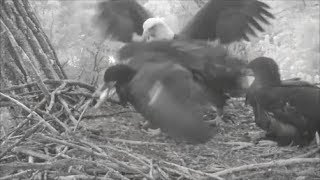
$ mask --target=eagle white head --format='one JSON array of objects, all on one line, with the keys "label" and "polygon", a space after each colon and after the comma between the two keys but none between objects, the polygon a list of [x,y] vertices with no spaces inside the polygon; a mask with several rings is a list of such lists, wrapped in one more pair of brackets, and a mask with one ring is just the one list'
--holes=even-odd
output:
[{"label": "eagle white head", "polygon": [[150,18],[146,20],[143,24],[143,32],[142,37],[144,41],[164,40],[169,40],[173,39],[175,34],[164,20],[164,18],[154,17],[156,18]]}]

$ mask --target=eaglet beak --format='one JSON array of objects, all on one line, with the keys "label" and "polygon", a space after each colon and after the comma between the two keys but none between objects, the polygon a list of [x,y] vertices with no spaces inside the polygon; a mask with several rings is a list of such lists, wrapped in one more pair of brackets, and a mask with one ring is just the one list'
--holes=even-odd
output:
[{"label": "eaglet beak", "polygon": [[99,98],[95,106],[94,107],[94,108],[98,108],[103,104],[106,99],[110,98],[114,95],[116,91],[114,85],[115,87],[115,82],[107,82],[109,83],[104,83],[102,87],[98,89],[95,93],[96,96],[99,96]]},{"label": "eaglet beak", "polygon": [[254,77],[254,71],[253,73],[252,69],[248,68],[246,68],[242,70],[243,75],[246,76],[247,76],[247,85],[246,83],[247,87],[245,88],[249,88],[253,82],[255,78]]}]

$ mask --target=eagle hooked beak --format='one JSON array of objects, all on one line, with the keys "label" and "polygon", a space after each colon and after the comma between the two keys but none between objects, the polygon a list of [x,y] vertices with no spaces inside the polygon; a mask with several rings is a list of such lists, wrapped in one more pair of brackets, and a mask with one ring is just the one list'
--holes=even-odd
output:
[{"label": "eagle hooked beak", "polygon": [[151,41],[153,40],[156,32],[154,31],[156,31],[155,27],[151,27],[153,28],[145,29],[144,30],[141,36],[142,40],[142,41],[146,42]]},{"label": "eagle hooked beak", "polygon": [[142,34],[141,36],[139,35],[135,32],[132,34],[132,41],[135,42],[143,42],[144,40],[144,35]]},{"label": "eagle hooked beak", "polygon": [[253,70],[249,68],[246,68],[242,70],[242,74],[245,76],[247,76],[247,82],[246,86],[247,86],[245,89],[249,88],[253,82],[255,78],[254,79],[254,74]]},{"label": "eagle hooked beak", "polygon": [[115,87],[115,83],[117,82],[107,82],[109,83],[104,83],[102,87],[98,89],[95,93],[95,96],[99,96],[99,98],[95,106],[93,107],[97,109],[98,108],[106,101],[104,100],[111,98],[115,93],[116,92]]}]

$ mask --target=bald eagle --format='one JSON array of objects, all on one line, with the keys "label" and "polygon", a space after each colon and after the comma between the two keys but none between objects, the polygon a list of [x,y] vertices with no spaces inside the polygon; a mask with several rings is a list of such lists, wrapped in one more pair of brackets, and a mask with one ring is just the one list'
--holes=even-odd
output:
[{"label": "bald eagle", "polygon": [[[268,11],[269,6],[257,0],[209,0],[196,14],[178,34],[174,34],[170,27],[166,24],[162,18],[154,17],[135,0],[110,0],[98,3],[98,12],[96,17],[96,21],[97,26],[105,36],[111,36],[117,40],[129,43],[120,49],[118,60],[124,64],[129,60],[127,67],[139,74],[144,71],[144,69],[160,67],[166,63],[181,66],[185,71],[175,71],[175,73],[170,74],[173,79],[184,81],[180,74],[187,71],[195,79],[187,79],[192,84],[201,84],[201,92],[207,92],[210,100],[208,102],[214,105],[217,110],[217,117],[213,122],[221,122],[223,108],[227,100],[234,92],[243,90],[243,79],[241,75],[244,64],[240,60],[230,57],[228,53],[224,48],[219,46],[215,47],[208,45],[207,40],[211,41],[218,40],[222,43],[225,44],[243,39],[248,40],[248,35],[256,35],[254,29],[261,31],[265,31],[258,21],[269,24],[268,18],[273,18],[273,15]],[[151,72],[140,80],[150,81],[155,75],[157,81],[162,81],[163,76],[158,75],[168,73],[164,67],[154,72]],[[191,88],[178,82],[175,84],[166,84],[167,91],[173,91],[174,95],[178,96],[179,94],[176,88],[180,86],[184,89]],[[118,88],[117,92],[121,99],[127,99],[128,93],[123,93],[128,91],[127,86],[116,84]],[[186,102],[176,99],[167,100],[169,106],[172,103],[178,103],[177,109],[189,108],[194,109],[185,104]],[[132,84],[142,95],[146,91],[143,86],[139,88]],[[165,119],[166,111],[161,111],[162,106],[158,109],[162,116],[160,119]],[[193,104],[199,104],[198,100],[193,100]],[[137,84],[140,81],[132,81]],[[150,113],[147,109],[144,113]],[[112,76],[112,73],[105,73]],[[183,119],[180,116],[176,119]],[[152,87],[151,83],[147,85]],[[189,120],[193,122],[194,118]]]},{"label": "bald eagle", "polygon": [[269,19],[274,17],[269,11],[269,6],[266,4],[258,0],[209,0],[181,30],[178,34],[175,34],[163,20],[163,18],[155,17],[142,6],[134,0],[108,0],[106,1],[100,2],[96,5],[98,10],[94,21],[98,28],[104,36],[111,36],[115,39],[124,42],[162,40],[168,40],[176,38],[206,40],[218,40],[222,43],[229,43],[243,39],[245,40],[249,40],[248,35],[257,36],[255,30],[263,33],[264,29],[260,23],[269,24]]}]

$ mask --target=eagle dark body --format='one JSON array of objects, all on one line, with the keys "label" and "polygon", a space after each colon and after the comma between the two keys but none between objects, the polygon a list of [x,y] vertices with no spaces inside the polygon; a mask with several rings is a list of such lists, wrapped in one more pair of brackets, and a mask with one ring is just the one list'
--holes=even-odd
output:
[{"label": "eagle dark body", "polygon": [[[182,138],[194,143],[199,143],[207,141],[212,135],[212,129],[202,119],[202,114],[199,110],[202,105],[209,103],[207,99],[207,94],[203,89],[201,84],[194,80],[192,73],[178,64],[169,61],[164,63],[148,62],[142,65],[139,70],[135,70],[129,66],[121,64],[110,67],[105,74],[105,84],[109,81],[116,81],[121,88],[126,96],[126,100],[132,104],[136,110],[144,116],[146,120],[148,120],[153,128],[160,128],[172,136],[178,138]],[[120,81],[124,79],[127,81]]]},{"label": "eagle dark body", "polygon": [[213,47],[205,42],[201,41],[173,40],[169,41],[138,42],[130,43],[122,48],[119,52],[119,60],[122,61],[129,59],[128,65],[137,70],[147,62],[155,62],[160,63],[169,61],[180,65],[192,72],[194,76],[198,81],[203,83],[211,98],[213,104],[220,108],[222,108],[229,97],[227,94],[231,94],[235,91],[243,91],[243,70],[246,64],[241,60],[231,57],[224,48],[219,46]]},{"label": "eagle dark body", "polygon": [[[219,39],[221,43],[229,43],[243,39],[248,40],[248,35],[257,36],[254,29],[260,32],[264,32],[264,28],[261,26],[261,22],[265,24],[269,24],[269,18],[275,18],[269,11],[269,6],[264,3],[257,0],[209,0],[196,14],[184,28],[177,35],[173,36],[178,39],[188,39],[211,40]],[[146,9],[134,0],[109,0],[107,1],[99,2],[97,16],[95,23],[100,30],[106,35],[112,35],[117,40],[125,42],[130,42],[132,39],[132,34],[135,33],[141,36],[143,31],[149,34],[146,36],[156,36],[151,39],[157,39],[158,33],[155,27],[159,25],[158,22],[153,25],[148,26],[149,29],[143,29],[144,22],[148,19],[152,17]]]},{"label": "eagle dark body", "polygon": [[248,67],[252,69],[254,73],[255,79],[248,91],[247,96],[247,101],[253,108],[256,124],[267,132],[267,136],[276,141],[281,145],[287,145],[291,143],[302,145],[308,144],[313,138],[316,131],[320,131],[320,88],[307,82],[297,79],[293,79],[281,81],[277,64],[270,58],[261,57],[249,63]]}]

